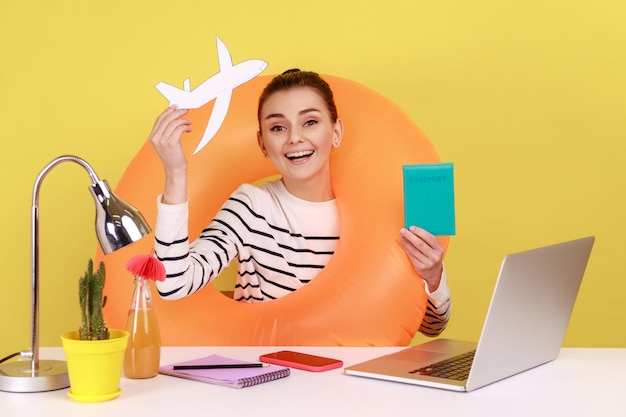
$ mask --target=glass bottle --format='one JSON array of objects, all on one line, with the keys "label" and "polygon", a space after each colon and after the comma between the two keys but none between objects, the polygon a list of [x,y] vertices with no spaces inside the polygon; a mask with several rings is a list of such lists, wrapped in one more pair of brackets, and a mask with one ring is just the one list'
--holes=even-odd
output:
[{"label": "glass bottle", "polygon": [[135,275],[133,295],[125,328],[129,333],[128,345],[125,353],[124,368],[124,375],[128,378],[138,379],[155,377],[158,373],[160,361],[160,334],[151,296],[149,280]]}]

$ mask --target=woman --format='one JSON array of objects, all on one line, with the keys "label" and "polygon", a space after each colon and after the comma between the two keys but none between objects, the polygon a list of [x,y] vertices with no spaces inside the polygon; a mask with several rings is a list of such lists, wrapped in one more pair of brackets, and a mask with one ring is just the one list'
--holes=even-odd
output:
[{"label": "woman", "polygon": [[[188,238],[187,163],[180,141],[182,134],[191,130],[192,121],[184,117],[187,110],[170,107],[160,115],[154,126],[149,139],[162,160],[166,177],[164,191],[158,200],[155,252],[167,269],[167,279],[157,285],[160,295],[167,299],[178,299],[190,295],[218,276],[234,258],[239,264],[234,298],[239,301],[261,302],[285,296],[311,281],[328,262],[335,251],[339,237],[339,216],[330,177],[330,155],[333,147],[340,146],[343,135],[342,121],[338,117],[332,91],[326,82],[314,72],[290,70],[272,79],[259,98],[257,141],[260,149],[283,176],[259,187],[242,184],[224,204],[212,222],[190,246]],[[419,279],[425,280],[429,300],[428,307],[420,332],[434,337],[446,327],[450,311],[450,295],[442,262],[444,249],[433,235],[422,229],[413,226],[400,230],[402,243]]]}]

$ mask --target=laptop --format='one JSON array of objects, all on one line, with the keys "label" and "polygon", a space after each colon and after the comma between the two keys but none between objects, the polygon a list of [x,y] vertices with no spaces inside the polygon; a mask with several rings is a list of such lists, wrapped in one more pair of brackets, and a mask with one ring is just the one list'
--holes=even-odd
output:
[{"label": "laptop", "polygon": [[[559,353],[595,238],[591,236],[584,238],[508,255],[503,260],[479,341],[475,343],[441,338],[345,368],[345,374],[445,389],[468,392],[527,370],[555,359]],[[465,371],[459,371],[452,362],[464,362]]]}]

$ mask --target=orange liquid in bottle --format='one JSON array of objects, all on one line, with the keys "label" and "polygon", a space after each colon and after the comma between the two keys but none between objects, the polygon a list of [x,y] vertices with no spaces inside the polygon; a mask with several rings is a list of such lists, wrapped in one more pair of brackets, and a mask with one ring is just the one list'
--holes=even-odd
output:
[{"label": "orange liquid in bottle", "polygon": [[154,310],[150,309],[140,309],[130,313],[128,319],[126,328],[130,334],[124,362],[124,375],[128,378],[150,378],[157,375],[160,361],[160,335]]}]

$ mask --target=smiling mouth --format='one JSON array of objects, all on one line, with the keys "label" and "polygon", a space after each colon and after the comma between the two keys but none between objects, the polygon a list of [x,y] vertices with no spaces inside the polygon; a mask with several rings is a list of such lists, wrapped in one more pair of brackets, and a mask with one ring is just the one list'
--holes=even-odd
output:
[{"label": "smiling mouth", "polygon": [[289,153],[285,154],[286,158],[293,161],[303,159],[313,155],[314,151],[310,150],[306,150],[308,151],[304,151]]}]

